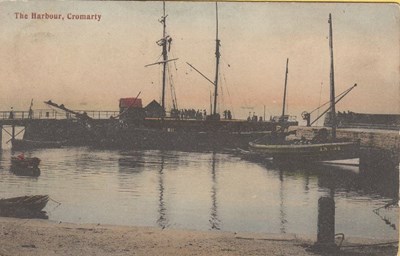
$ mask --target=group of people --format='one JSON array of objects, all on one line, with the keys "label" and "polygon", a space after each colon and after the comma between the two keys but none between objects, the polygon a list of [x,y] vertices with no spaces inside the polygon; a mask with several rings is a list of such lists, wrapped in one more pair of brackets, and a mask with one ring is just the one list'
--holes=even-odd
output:
[{"label": "group of people", "polygon": [[223,115],[224,113],[224,119],[226,119],[231,120],[232,118],[232,114],[230,110],[224,110]]},{"label": "group of people", "polygon": [[200,120],[205,119],[205,118],[207,114],[206,110],[197,110],[197,111],[194,109],[172,109],[171,112],[171,117],[181,119],[193,119]]},{"label": "group of people", "polygon": [[256,116],[254,111],[252,116],[251,117],[251,112],[249,112],[249,117],[248,115],[247,121],[256,122],[262,122],[263,120],[263,119],[260,115],[258,118],[257,114]]},{"label": "group of people", "polygon": [[[207,116],[207,112],[204,108],[204,110],[186,109],[185,109],[172,109],[171,112],[171,117],[179,119],[188,119],[205,120]],[[224,119],[232,120],[232,114],[230,110],[225,110],[223,111]]]}]

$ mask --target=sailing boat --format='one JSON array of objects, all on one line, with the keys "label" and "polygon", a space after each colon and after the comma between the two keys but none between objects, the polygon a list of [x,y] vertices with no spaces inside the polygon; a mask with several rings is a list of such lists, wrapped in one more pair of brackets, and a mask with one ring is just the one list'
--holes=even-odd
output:
[{"label": "sailing boat", "polygon": [[233,147],[233,148],[246,146],[249,142],[264,135],[272,129],[275,124],[270,122],[249,122],[245,120],[220,120],[220,116],[217,111],[218,95],[219,91],[218,84],[219,79],[220,49],[221,43],[219,38],[218,23],[218,3],[215,3],[216,19],[215,60],[215,77],[213,81],[189,64],[192,68],[198,72],[211,83],[213,84],[214,95],[211,114],[203,118],[189,119],[170,117],[166,115],[165,92],[168,63],[178,59],[168,59],[168,50],[171,43],[171,39],[166,33],[166,16],[165,2],[163,2],[163,15],[160,21],[163,26],[163,37],[158,41],[158,45],[162,47],[162,52],[163,60],[145,66],[155,65],[159,64],[163,66],[162,75],[162,80],[161,105],[164,115],[159,119],[154,119],[146,118],[143,123],[143,128],[134,127],[135,123],[123,133],[127,136],[122,136],[123,140],[121,143],[128,143],[133,146],[139,147],[174,148],[181,148],[214,147]]},{"label": "sailing boat", "polygon": [[[201,117],[188,118],[172,115],[168,116],[166,109],[165,96],[167,84],[167,76],[169,62],[177,60],[168,58],[168,54],[172,39],[166,32],[167,15],[166,12],[166,3],[163,1],[163,15],[159,21],[163,27],[163,34],[161,39],[157,41],[158,46],[162,47],[162,60],[145,66],[162,65],[162,75],[161,108],[162,115],[159,117],[148,117],[144,116],[140,121],[131,122],[127,122],[122,118],[114,121],[118,124],[117,128],[111,129],[111,132],[105,131],[105,139],[100,142],[101,145],[134,148],[152,148],[183,149],[224,148],[231,148],[246,147],[249,142],[261,137],[270,132],[276,125],[276,123],[257,120],[250,122],[246,120],[236,120],[226,117],[222,121],[217,110],[218,95],[220,87],[218,88],[220,57],[220,48],[221,44],[218,31],[218,3],[215,4],[216,16],[215,63],[215,77],[212,81],[191,65],[189,64],[192,68],[198,72],[212,84],[214,95],[211,114],[207,116],[204,110],[204,117],[199,109],[198,111]],[[297,125],[296,121],[293,125]]]},{"label": "sailing boat", "polygon": [[266,143],[262,144],[257,141],[251,142],[249,144],[249,148],[254,153],[280,160],[295,160],[320,161],[337,160],[358,158],[359,142],[348,141],[336,138],[336,118],[335,105],[337,101],[335,101],[334,73],[333,54],[332,23],[331,14],[329,14],[329,42],[331,63],[330,64],[330,114],[332,122],[330,139],[327,129],[321,129],[312,140],[300,139],[295,139],[289,140],[287,134],[282,130],[271,134],[271,136],[265,138]]}]

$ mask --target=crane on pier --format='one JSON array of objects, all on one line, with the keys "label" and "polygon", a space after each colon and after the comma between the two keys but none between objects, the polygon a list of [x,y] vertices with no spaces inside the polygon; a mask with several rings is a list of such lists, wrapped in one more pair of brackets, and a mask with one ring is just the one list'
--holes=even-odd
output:
[{"label": "crane on pier", "polygon": [[60,105],[55,103],[50,100],[43,102],[48,105],[62,110],[66,112],[67,113],[75,115],[77,118],[82,120],[87,121],[93,120],[93,118],[89,117],[86,112],[80,113],[72,110],[65,107],[64,104],[60,104]]}]

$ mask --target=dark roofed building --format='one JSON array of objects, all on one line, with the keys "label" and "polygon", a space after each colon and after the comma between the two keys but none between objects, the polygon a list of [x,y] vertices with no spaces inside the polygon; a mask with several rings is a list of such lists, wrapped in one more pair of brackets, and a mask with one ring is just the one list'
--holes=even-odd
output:
[{"label": "dark roofed building", "polygon": [[155,100],[153,100],[144,108],[145,110],[146,117],[155,118],[161,118],[164,114],[164,110],[160,104]]}]

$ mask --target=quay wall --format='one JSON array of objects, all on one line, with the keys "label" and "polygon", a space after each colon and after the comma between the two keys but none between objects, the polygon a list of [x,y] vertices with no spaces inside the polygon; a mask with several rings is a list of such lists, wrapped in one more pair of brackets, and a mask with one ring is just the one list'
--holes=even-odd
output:
[{"label": "quay wall", "polygon": [[[337,128],[337,138],[349,138],[355,140],[360,140],[361,146],[364,147],[369,147],[379,149],[387,150],[391,151],[395,153],[399,153],[400,149],[400,136],[399,131],[387,130],[378,130],[356,129],[343,129]],[[308,139],[310,139],[314,136],[315,132],[324,127],[298,127],[291,127],[290,130],[296,130],[296,136],[299,137],[303,136]],[[330,128],[325,128],[329,131],[330,131]]]}]

